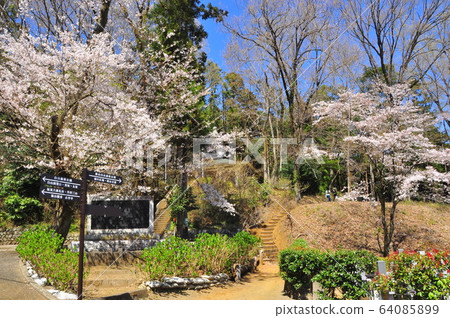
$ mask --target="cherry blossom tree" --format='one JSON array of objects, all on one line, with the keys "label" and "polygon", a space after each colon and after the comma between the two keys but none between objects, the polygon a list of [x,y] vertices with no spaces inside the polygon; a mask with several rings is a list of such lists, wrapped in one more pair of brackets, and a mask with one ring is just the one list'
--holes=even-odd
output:
[{"label": "cherry blossom tree", "polygon": [[[9,152],[9,159],[27,166],[50,170],[59,175],[78,177],[83,167],[97,166],[112,172],[127,169],[125,145],[136,143],[143,139],[152,140],[155,147],[159,144],[159,121],[150,115],[146,107],[135,100],[123,87],[128,84],[123,82],[121,73],[132,71],[135,66],[130,61],[130,51],[123,46],[120,53],[115,53],[114,44],[105,33],[94,35],[89,42],[81,42],[72,32],[60,32],[57,38],[47,39],[41,36],[32,36],[24,32],[17,40],[7,34],[1,35],[0,48],[7,60],[0,65],[0,110],[3,114],[1,126],[2,139],[10,149],[16,150]],[[72,210],[63,205],[55,219],[57,231],[65,236],[72,218]]]},{"label": "cherry blossom tree", "polygon": [[[59,7],[55,1],[45,2],[26,0],[20,2],[20,19],[24,21],[20,36],[13,37],[10,31],[0,31],[0,50],[3,59],[0,68],[0,134],[9,150],[4,158],[24,166],[49,170],[59,175],[78,177],[84,166],[119,174],[135,182],[137,174],[140,182],[126,183],[121,188],[131,194],[133,190],[129,185],[141,189],[146,186],[141,181],[154,175],[155,171],[145,166],[135,164],[136,160],[151,159],[148,154],[155,155],[169,138],[187,135],[187,131],[176,129],[177,124],[184,125],[178,120],[191,116],[192,108],[206,93],[204,89],[195,87],[195,81],[200,75],[192,66],[196,47],[176,49],[176,54],[152,50],[160,40],[145,23],[145,15],[139,4],[150,5],[150,1],[126,1],[120,2],[83,0],[78,7],[65,0]],[[65,237],[70,226],[74,211],[72,206],[61,201],[58,206],[54,222],[56,230]],[[135,50],[138,45],[146,46]],[[176,123],[168,127],[168,122]]]},{"label": "cherry blossom tree", "polygon": [[[433,123],[431,116],[424,114],[414,102],[414,97],[407,85],[400,85],[389,86],[377,82],[369,93],[361,93],[343,92],[336,101],[318,103],[315,107],[316,122],[328,117],[338,119],[347,123],[351,131],[351,135],[343,139],[354,144],[365,155],[374,167],[375,187],[380,204],[380,213],[383,232],[383,239],[380,247],[384,255],[388,255],[395,229],[395,219],[396,207],[400,201],[413,196],[420,187],[414,186],[418,181],[432,183],[436,186],[443,186],[447,189],[439,193],[448,193],[448,188],[450,177],[449,173],[441,173],[432,167],[431,164],[446,165],[450,163],[450,149],[438,149],[424,136],[425,128]],[[386,202],[391,202],[389,208]]]}]

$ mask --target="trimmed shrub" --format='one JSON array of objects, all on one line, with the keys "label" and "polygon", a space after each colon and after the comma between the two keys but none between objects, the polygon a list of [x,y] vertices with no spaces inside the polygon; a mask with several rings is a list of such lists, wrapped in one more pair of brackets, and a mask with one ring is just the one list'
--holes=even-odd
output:
[{"label": "trimmed shrub", "polygon": [[[336,299],[340,298],[347,299],[358,299],[369,296],[369,284],[361,279],[361,272],[373,273],[376,267],[377,257],[373,254],[367,251],[340,250],[333,253],[326,253],[324,259],[323,266],[317,275],[314,276],[312,280],[320,283],[322,287],[322,291],[318,293],[321,299]],[[337,296],[336,292],[339,291],[342,295]]]},{"label": "trimmed shrub", "polygon": [[[35,226],[29,230],[24,232],[18,239],[19,244],[16,249],[20,256],[31,264],[39,276],[47,278],[48,282],[56,288],[65,291],[73,288],[78,278],[78,254],[69,250],[61,249],[63,242],[63,238],[53,230],[43,226]],[[83,273],[86,277],[87,272]]]},{"label": "trimmed shrub", "polygon": [[[302,249],[298,250],[291,248],[280,252],[280,271],[282,278],[292,285],[295,290],[302,292],[310,290],[312,281],[318,281],[322,287],[322,291],[318,293],[321,299],[358,299],[369,295],[369,289],[367,283],[362,281],[361,276],[361,272],[374,272],[377,259],[376,256],[366,251],[352,251],[342,250],[334,252],[324,252],[314,249]],[[301,244],[303,248],[305,244]]]},{"label": "trimmed shrub", "polygon": [[280,252],[279,257],[279,264],[281,277],[286,281],[291,284],[294,289],[303,292],[310,288],[313,277],[319,273],[323,265],[325,257],[325,254],[321,251],[312,249],[300,250],[287,249]]}]

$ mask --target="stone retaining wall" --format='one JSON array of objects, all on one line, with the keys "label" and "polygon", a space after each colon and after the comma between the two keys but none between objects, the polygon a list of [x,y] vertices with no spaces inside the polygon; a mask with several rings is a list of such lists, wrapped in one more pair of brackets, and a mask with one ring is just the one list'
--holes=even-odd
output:
[{"label": "stone retaining wall", "polygon": [[[13,228],[0,228],[0,245],[16,245],[18,244],[17,239],[28,229],[24,228],[17,227]],[[72,233],[67,236],[65,244],[72,242],[70,241],[78,241],[78,234],[77,234]]]},{"label": "stone retaining wall", "polygon": [[1,228],[3,229],[0,229],[0,245],[14,245],[18,244],[17,240],[23,233],[26,229],[18,228],[13,228],[9,229],[5,228]]}]

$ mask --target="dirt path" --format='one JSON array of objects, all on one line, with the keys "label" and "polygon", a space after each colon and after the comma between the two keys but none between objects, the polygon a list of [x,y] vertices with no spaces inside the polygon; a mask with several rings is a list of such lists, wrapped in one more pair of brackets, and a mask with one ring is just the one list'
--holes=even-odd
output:
[{"label": "dirt path", "polygon": [[29,281],[27,281],[20,267],[21,266],[18,254],[13,247],[7,246],[2,246],[0,249],[0,300],[43,300],[47,299],[33,287]]},{"label": "dirt path", "polygon": [[248,274],[239,282],[231,282],[223,286],[218,286],[202,290],[189,290],[176,292],[162,293],[156,293],[150,294],[150,299],[159,300],[287,300],[291,299],[283,294],[284,281],[278,276],[278,264],[265,264],[258,266],[257,272]]}]

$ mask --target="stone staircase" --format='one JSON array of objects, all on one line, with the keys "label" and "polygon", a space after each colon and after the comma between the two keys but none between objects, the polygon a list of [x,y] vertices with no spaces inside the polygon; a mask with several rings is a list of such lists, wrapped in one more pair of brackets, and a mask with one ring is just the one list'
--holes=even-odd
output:
[{"label": "stone staircase", "polygon": [[278,212],[273,215],[272,218],[262,224],[262,230],[258,233],[263,242],[263,261],[276,262],[278,261],[278,255],[279,251],[274,240],[274,232],[275,228],[280,221],[287,215],[283,212]]},{"label": "stone staircase", "polygon": [[166,199],[162,199],[156,206],[155,216],[154,227],[154,233],[162,237],[166,229],[170,222],[171,215],[171,211],[168,207],[168,202]]}]

